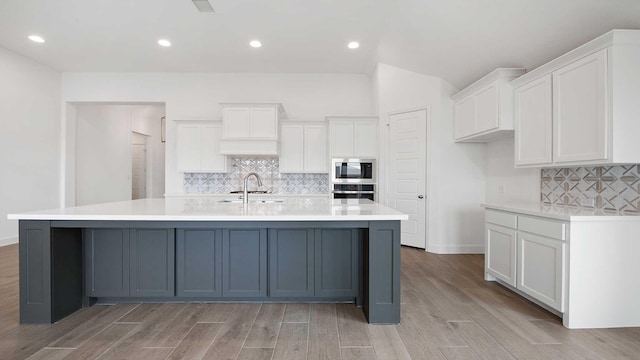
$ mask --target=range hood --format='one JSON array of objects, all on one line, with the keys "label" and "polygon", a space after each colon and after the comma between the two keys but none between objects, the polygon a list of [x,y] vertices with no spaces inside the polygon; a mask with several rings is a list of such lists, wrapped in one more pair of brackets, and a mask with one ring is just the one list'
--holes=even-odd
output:
[{"label": "range hood", "polygon": [[258,155],[269,156],[279,156],[279,143],[277,140],[253,139],[246,139],[240,140],[236,139],[234,140],[221,140],[220,145],[220,154],[225,155],[247,155],[254,156]]},{"label": "range hood", "polygon": [[279,156],[279,119],[285,117],[285,113],[284,109],[280,103],[221,103],[223,116],[223,125],[222,138],[220,144],[220,154],[225,155],[248,155]]}]

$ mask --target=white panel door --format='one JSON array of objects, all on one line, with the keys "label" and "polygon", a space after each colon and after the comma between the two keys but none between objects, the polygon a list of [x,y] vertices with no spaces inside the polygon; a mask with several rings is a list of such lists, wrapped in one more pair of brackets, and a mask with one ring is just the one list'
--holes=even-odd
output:
[{"label": "white panel door", "polygon": [[516,231],[505,227],[487,223],[486,226],[486,255],[485,257],[487,272],[505,282],[515,287],[516,285],[516,269],[517,247]]},{"label": "white panel door", "polygon": [[552,100],[551,75],[549,75],[531,82],[519,88],[515,89],[514,96],[515,157],[515,165],[551,164],[552,160]]},{"label": "white panel door", "polygon": [[300,124],[282,124],[281,127],[280,153],[279,158],[279,170],[283,173],[299,173],[304,171],[304,126]]},{"label": "white panel door", "polygon": [[201,162],[201,127],[198,125],[178,125],[177,130],[177,171],[186,172],[200,170]]},{"label": "white panel door", "polygon": [[466,98],[454,104],[454,133],[455,139],[459,139],[465,137],[474,133],[475,129],[475,97],[471,95]]},{"label": "white panel door", "polygon": [[607,116],[605,107],[606,95],[606,49],[572,63],[553,73],[553,107],[554,129],[554,162],[567,162],[587,160],[601,160],[607,158]]},{"label": "white panel door", "polygon": [[266,138],[273,139],[277,138],[277,116],[276,109],[272,107],[268,107],[264,108],[251,108],[251,138]]},{"label": "white panel door", "polygon": [[388,182],[387,198],[388,206],[409,215],[409,219],[401,222],[401,244],[419,248],[426,248],[426,152],[427,130],[427,115],[426,110],[409,112],[389,115],[389,159],[387,176]]},{"label": "white panel door", "polygon": [[251,109],[247,107],[240,107],[236,108],[228,107],[223,108],[223,138],[249,138],[251,135]]},{"label": "white panel door", "polygon": [[354,153],[354,123],[350,120],[335,120],[330,122],[330,151],[332,157],[352,157]]},{"label": "white panel door", "polygon": [[377,130],[378,126],[378,121],[370,120],[354,120],[354,145],[353,156],[357,158],[377,158],[378,138]]},{"label": "white panel door", "polygon": [[328,173],[327,147],[327,136],[326,127],[323,123],[316,125],[304,125],[304,172],[311,173]]},{"label": "white panel door", "polygon": [[220,154],[219,148],[222,135],[222,124],[216,124],[214,125],[206,125],[202,126],[202,139],[201,170],[207,172],[227,172],[226,161],[226,156]]},{"label": "white panel door", "polygon": [[526,232],[518,231],[518,253],[517,288],[533,297],[557,310],[564,312],[563,296],[564,290],[564,270],[563,263],[565,247],[564,242],[532,234]]},{"label": "white panel door", "polygon": [[495,82],[479,91],[475,96],[476,97],[475,102],[476,109],[475,110],[475,126],[474,133],[479,133],[495,129],[499,127],[499,87],[497,82]]}]

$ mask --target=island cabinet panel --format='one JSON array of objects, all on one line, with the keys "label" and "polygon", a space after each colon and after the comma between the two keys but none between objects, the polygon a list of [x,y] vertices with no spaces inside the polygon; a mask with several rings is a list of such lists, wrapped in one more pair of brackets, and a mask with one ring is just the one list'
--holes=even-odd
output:
[{"label": "island cabinet panel", "polygon": [[125,297],[129,296],[129,284],[130,244],[129,229],[113,228],[94,228],[85,230],[85,260],[86,274],[85,278],[86,288],[85,292],[87,296],[94,297]]},{"label": "island cabinet panel", "polygon": [[354,297],[358,295],[359,287],[358,276],[359,272],[358,261],[359,263],[358,248],[358,229],[315,229],[315,297]]},{"label": "island cabinet panel", "polygon": [[131,257],[130,272],[130,295],[136,297],[163,297],[174,296],[175,270],[174,271],[175,257],[175,233],[174,229],[130,229],[130,251]]},{"label": "island cabinet panel", "polygon": [[176,229],[176,290],[177,296],[192,297],[222,297],[222,229]]},{"label": "island cabinet panel", "polygon": [[312,297],[314,293],[314,229],[269,229],[269,288],[271,297]]},{"label": "island cabinet panel", "polygon": [[223,229],[223,267],[222,296],[238,298],[261,297],[267,296],[267,229]]}]

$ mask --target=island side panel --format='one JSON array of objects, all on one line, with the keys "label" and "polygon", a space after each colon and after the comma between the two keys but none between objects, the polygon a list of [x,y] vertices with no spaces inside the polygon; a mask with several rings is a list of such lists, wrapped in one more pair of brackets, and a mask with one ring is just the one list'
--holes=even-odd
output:
[{"label": "island side panel", "polygon": [[20,323],[52,323],[51,273],[51,230],[49,221],[30,221],[20,220],[19,225],[19,269],[20,303]]},{"label": "island side panel", "polygon": [[366,248],[366,258],[365,280],[367,284],[364,307],[369,323],[376,324],[400,324],[400,221],[371,221],[369,227],[369,237]]}]

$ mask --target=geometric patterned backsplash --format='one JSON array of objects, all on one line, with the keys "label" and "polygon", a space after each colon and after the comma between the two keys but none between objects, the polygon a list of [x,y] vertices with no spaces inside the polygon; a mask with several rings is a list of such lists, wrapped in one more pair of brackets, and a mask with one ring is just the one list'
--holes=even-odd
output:
[{"label": "geometric patterned backsplash", "polygon": [[640,165],[616,165],[618,166],[586,167],[551,169],[543,169],[541,173],[541,202],[547,204],[582,207],[636,213],[640,212]]},{"label": "geometric patterned backsplash", "polygon": [[329,174],[303,174],[299,173],[293,174],[289,173],[283,174],[279,172],[279,158],[233,157],[232,162],[232,168],[230,173],[185,173],[183,187],[185,193],[212,194],[221,194],[233,191],[242,190],[244,177],[251,172],[259,173],[264,186],[258,188],[255,178],[251,177],[249,181],[249,190],[261,190],[283,194],[325,194],[330,192]]}]

